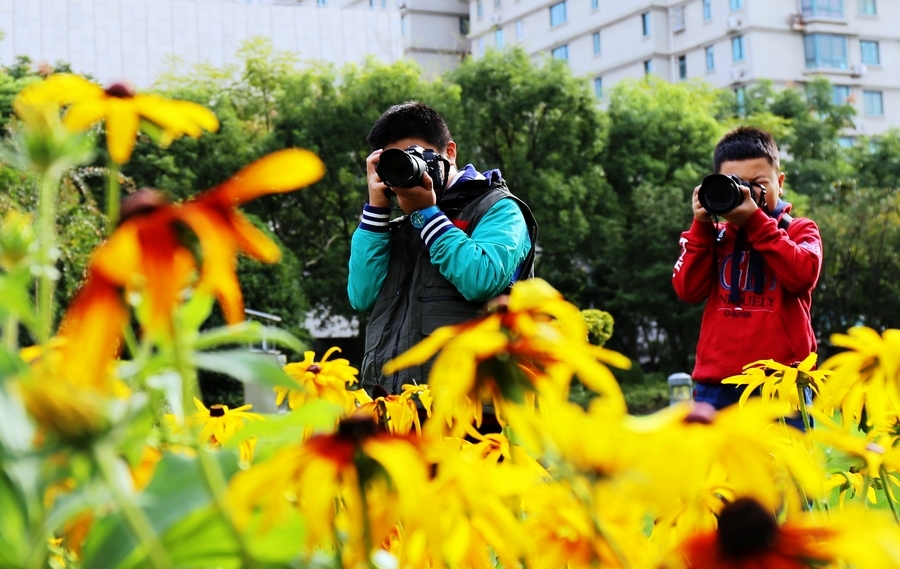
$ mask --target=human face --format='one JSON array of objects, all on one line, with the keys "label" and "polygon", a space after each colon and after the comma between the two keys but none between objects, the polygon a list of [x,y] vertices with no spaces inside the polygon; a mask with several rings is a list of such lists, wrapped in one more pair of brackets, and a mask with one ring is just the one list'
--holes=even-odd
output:
[{"label": "human face", "polygon": [[[758,158],[736,161],[725,161],[720,165],[719,174],[735,175],[743,180],[760,184],[766,188],[766,201],[769,211],[774,211],[779,198],[783,193],[783,185],[785,174],[781,172],[765,158]],[[754,187],[750,190],[758,197],[758,188]]]},{"label": "human face", "polygon": [[442,152],[438,149],[434,148],[434,145],[420,138],[411,137],[402,139],[386,145],[384,149],[399,149],[404,150],[411,146],[419,146],[426,149],[433,148],[439,151],[441,155],[447,159],[451,164],[455,166],[457,150],[454,140],[449,142],[446,149]]}]

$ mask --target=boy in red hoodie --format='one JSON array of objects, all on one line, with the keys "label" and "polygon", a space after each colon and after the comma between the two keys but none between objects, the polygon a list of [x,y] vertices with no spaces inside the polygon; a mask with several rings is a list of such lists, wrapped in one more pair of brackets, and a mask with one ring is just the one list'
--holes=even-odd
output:
[{"label": "boy in red hoodie", "polygon": [[723,222],[713,218],[701,204],[699,186],[694,189],[692,203],[694,218],[691,228],[681,235],[681,253],[673,271],[673,285],[680,299],[694,304],[706,300],[692,378],[696,381],[695,400],[707,402],[719,409],[738,401],[743,389],[720,384],[724,378],[741,374],[744,365],[760,360],[771,359],[783,364],[799,362],[818,349],[810,318],[811,296],[819,277],[822,261],[821,236],[813,220],[787,216],[792,206],[781,199],[785,174],[781,171],[777,145],[769,133],[752,127],[740,127],[726,134],[716,145],[714,156],[715,173],[740,177],[743,201],[729,212],[722,214]]}]

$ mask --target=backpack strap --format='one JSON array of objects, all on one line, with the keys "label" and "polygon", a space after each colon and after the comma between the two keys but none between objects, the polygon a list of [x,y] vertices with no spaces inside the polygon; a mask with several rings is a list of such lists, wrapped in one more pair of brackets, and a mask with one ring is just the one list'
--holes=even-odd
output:
[{"label": "backpack strap", "polygon": [[778,228],[787,231],[792,221],[792,217],[785,213],[781,217],[777,225]]}]

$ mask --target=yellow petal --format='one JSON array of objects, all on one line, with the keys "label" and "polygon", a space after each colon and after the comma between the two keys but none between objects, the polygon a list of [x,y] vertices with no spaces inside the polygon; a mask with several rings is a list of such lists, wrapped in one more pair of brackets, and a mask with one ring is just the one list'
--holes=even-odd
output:
[{"label": "yellow petal", "polygon": [[72,105],[68,110],[63,120],[63,125],[68,129],[72,131],[81,131],[86,130],[105,117],[107,109],[106,101],[102,98],[85,100]]},{"label": "yellow petal", "polygon": [[311,184],[321,179],[325,171],[325,165],[313,152],[301,149],[285,149],[268,155],[244,168],[227,181],[210,192],[217,199],[232,205],[246,202],[263,195],[288,192]]},{"label": "yellow petal", "polygon": [[121,99],[110,97],[107,101],[107,111],[106,128],[107,144],[110,156],[117,164],[125,164],[132,154],[141,120],[130,99]]}]

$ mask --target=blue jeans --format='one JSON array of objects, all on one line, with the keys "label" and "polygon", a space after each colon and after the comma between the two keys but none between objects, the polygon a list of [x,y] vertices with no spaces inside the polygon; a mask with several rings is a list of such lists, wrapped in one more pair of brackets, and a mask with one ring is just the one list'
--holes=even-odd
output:
[{"label": "blue jeans", "polygon": [[[744,386],[724,384],[696,383],[693,392],[695,401],[708,403],[719,410],[738,402],[744,390]],[[790,425],[802,431],[806,431],[802,418],[798,412],[790,417],[785,417],[785,422]],[[804,390],[804,398],[808,407],[812,405],[812,389],[807,386]],[[810,423],[812,427],[812,419],[810,416]],[[758,396],[758,391],[753,396]]]}]

